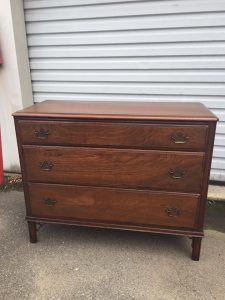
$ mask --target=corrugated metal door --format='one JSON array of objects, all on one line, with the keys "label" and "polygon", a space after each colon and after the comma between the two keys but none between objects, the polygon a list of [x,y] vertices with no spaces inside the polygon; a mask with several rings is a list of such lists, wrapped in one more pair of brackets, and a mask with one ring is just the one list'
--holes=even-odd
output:
[{"label": "corrugated metal door", "polygon": [[217,130],[211,176],[215,180],[225,180],[225,47],[225,0],[173,0],[151,1],[117,0],[25,0],[24,4],[34,101],[41,101],[45,99],[65,99],[153,101],[169,100],[188,101],[201,101],[220,117],[220,121]]}]

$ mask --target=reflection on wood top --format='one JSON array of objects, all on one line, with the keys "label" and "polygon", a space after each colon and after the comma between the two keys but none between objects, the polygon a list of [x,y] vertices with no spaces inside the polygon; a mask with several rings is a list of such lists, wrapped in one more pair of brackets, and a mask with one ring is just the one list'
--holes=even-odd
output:
[{"label": "reflection on wood top", "polygon": [[217,117],[201,103],[195,102],[135,102],[103,101],[75,101],[53,100],[47,100],[28,107],[13,114],[13,116],[34,117],[46,117],[51,118],[57,117],[74,118],[103,119],[115,119],[138,120],[191,120],[202,121],[206,120],[211,121],[216,121]]}]

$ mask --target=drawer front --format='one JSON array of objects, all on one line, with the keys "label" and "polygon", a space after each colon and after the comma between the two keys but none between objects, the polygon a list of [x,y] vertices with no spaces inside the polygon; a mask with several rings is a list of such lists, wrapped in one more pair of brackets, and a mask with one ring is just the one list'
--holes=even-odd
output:
[{"label": "drawer front", "polygon": [[23,121],[19,120],[19,130],[22,142],[24,144],[57,145],[68,145],[118,147],[143,148],[157,148],[182,149],[203,150],[205,146],[206,142],[207,126],[201,125],[173,125],[122,123],[85,122],[41,121]]},{"label": "drawer front", "polygon": [[103,188],[59,185],[39,184],[33,184],[29,183],[29,188],[31,215],[39,217],[72,219],[100,221],[119,223],[169,226],[187,228],[194,228],[196,220],[199,197],[198,195],[171,193],[164,193],[139,190],[140,191],[108,188]]},{"label": "drawer front", "polygon": [[84,185],[135,188],[143,188],[161,190],[192,192],[199,192],[201,187],[204,153],[181,152],[163,151],[115,149],[94,148],[39,146],[23,146],[23,151],[27,180],[36,182],[59,183]]}]

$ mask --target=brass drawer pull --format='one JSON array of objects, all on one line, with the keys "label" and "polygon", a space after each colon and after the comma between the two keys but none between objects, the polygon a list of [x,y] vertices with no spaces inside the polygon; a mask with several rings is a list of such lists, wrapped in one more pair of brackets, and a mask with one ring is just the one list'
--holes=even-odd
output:
[{"label": "brass drawer pull", "polygon": [[47,197],[42,200],[44,200],[44,204],[48,206],[54,206],[55,205],[57,201],[55,199],[48,197]]},{"label": "brass drawer pull", "polygon": [[165,211],[169,217],[176,217],[181,215],[181,210],[174,207],[167,207],[165,210]]},{"label": "brass drawer pull", "polygon": [[34,130],[34,133],[37,138],[40,139],[44,140],[47,139],[50,133],[49,134],[49,130],[42,128]]},{"label": "brass drawer pull", "polygon": [[183,178],[186,173],[182,168],[176,167],[178,168],[172,169],[171,168],[168,172],[169,176],[174,179],[179,179]]},{"label": "brass drawer pull", "polygon": [[39,166],[41,170],[47,171],[51,171],[53,167],[54,166],[52,162],[49,161],[49,162],[45,160],[46,161],[39,162]]},{"label": "brass drawer pull", "polygon": [[171,135],[171,140],[176,144],[184,144],[188,141],[189,137],[184,133],[182,132],[178,132]]}]

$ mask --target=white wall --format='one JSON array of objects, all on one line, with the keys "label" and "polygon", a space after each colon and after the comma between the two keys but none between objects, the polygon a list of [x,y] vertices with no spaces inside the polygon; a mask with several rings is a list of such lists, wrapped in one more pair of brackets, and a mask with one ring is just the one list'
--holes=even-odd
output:
[{"label": "white wall", "polygon": [[27,52],[23,11],[23,0],[0,0],[0,46],[3,58],[3,64],[0,68],[0,120],[2,136],[3,158],[4,171],[18,172],[20,170],[18,154],[13,119],[11,113],[33,103],[32,96],[31,84]]}]

